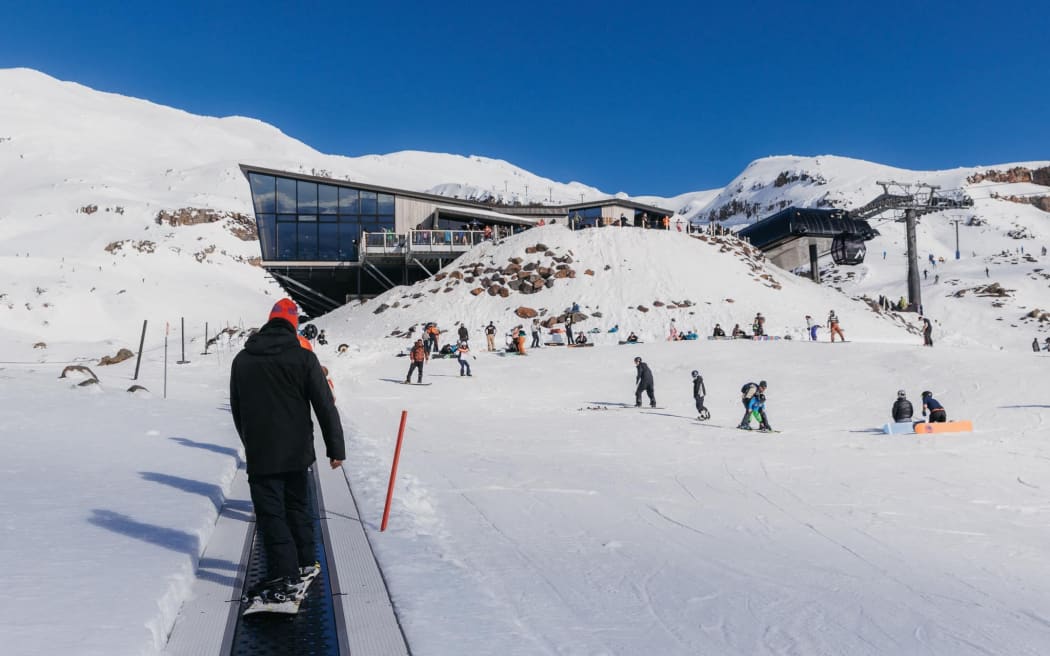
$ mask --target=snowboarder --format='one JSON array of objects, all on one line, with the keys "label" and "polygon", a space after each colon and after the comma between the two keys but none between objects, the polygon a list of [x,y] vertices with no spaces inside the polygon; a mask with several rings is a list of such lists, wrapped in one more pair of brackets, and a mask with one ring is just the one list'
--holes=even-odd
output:
[{"label": "snowboarder", "polygon": [[459,342],[465,342],[469,341],[469,335],[468,330],[465,325],[466,324],[461,323],[458,330]]},{"label": "snowboarder", "polygon": [[425,346],[422,339],[417,339],[410,353],[410,367],[406,376],[405,384],[409,384],[413,371],[418,369],[417,383],[422,384],[423,364],[429,359],[430,353],[429,349]]},{"label": "snowboarder", "polygon": [[835,340],[835,336],[837,333],[843,343],[845,340],[844,335],[839,325],[839,320],[834,311],[830,311],[827,323],[830,333],[830,337],[832,344]]},{"label": "snowboarder", "polygon": [[764,325],[765,319],[761,313],[757,313],[755,318],[753,321],[753,335],[757,337],[758,336],[764,336]]},{"label": "snowboarder", "polygon": [[1041,350],[1040,344],[1037,337],[1032,340],[1033,341],[1032,345],[1033,351],[1038,352]]},{"label": "snowboarder", "polygon": [[639,340],[636,334],[632,331],[629,335],[626,340],[627,343],[638,343]]},{"label": "snowboarder", "polygon": [[456,351],[456,355],[460,366],[460,376],[472,376],[470,365],[468,361],[470,354],[468,343],[465,339],[458,344]]},{"label": "snowboarder", "polygon": [[773,430],[769,424],[765,411],[765,397],[764,392],[759,392],[750,399],[749,404],[749,408],[748,429],[750,429],[750,418],[753,417],[759,421],[759,432],[771,432]]},{"label": "snowboarder", "polygon": [[922,332],[924,339],[924,346],[933,347],[932,332],[932,325],[928,318],[924,317],[920,317],[922,324]]},{"label": "snowboarder", "polygon": [[258,532],[266,553],[267,569],[264,582],[248,591],[249,610],[295,612],[310,583],[321,570],[315,558],[314,529],[308,494],[310,482],[309,468],[315,461],[311,415],[311,406],[320,425],[331,469],[339,468],[345,458],[345,444],[338,411],[318,359],[311,351],[301,348],[297,339],[298,313],[293,301],[283,298],[273,306],[266,324],[250,338],[232,363],[230,378],[230,406],[235,427],[245,449],[248,479]]},{"label": "snowboarder", "polygon": [[674,317],[671,320],[669,331],[668,341],[678,341],[678,331]]},{"label": "snowboarder", "polygon": [[725,337],[725,331],[721,328],[720,324],[716,323],[713,332],[712,336],[718,338]]},{"label": "snowboarder", "polygon": [[908,401],[904,390],[899,390],[897,394],[897,398],[892,407],[891,412],[894,422],[898,423],[911,421],[913,414],[913,409],[912,404]]},{"label": "snowboarder", "polygon": [[494,337],[496,333],[496,328],[493,322],[489,321],[491,322],[486,326],[485,331],[486,338],[487,344],[487,350],[491,352],[496,350],[494,343]]},{"label": "snowboarder", "polygon": [[656,403],[654,393],[654,382],[653,375],[648,365],[642,361],[642,357],[635,357],[634,362],[636,366],[636,400],[635,407],[641,407],[641,396],[643,391],[647,393],[651,407],[656,407]]},{"label": "snowboarder", "polygon": [[573,313],[571,312],[566,315],[564,322],[566,334],[567,343],[570,344],[574,341],[572,330],[573,318]]},{"label": "snowboarder", "polygon": [[710,414],[708,410],[704,405],[704,401],[706,394],[706,390],[702,376],[696,369],[691,372],[693,384],[693,396],[698,413],[698,420],[704,421],[710,418]]},{"label": "snowboarder", "polygon": [[932,423],[942,423],[947,422],[946,411],[940,403],[934,399],[931,391],[924,391],[922,394],[923,409],[922,413],[925,418],[929,411],[928,421]]},{"label": "snowboarder", "polygon": [[531,348],[540,348],[540,324],[538,319],[533,319],[531,326],[531,331],[532,339]]},{"label": "snowboarder", "polygon": [[318,343],[322,345],[327,345],[327,339],[326,334],[324,329],[321,329],[317,337]]},{"label": "snowboarder", "polygon": [[750,382],[746,384],[741,388],[742,398],[742,403],[745,409],[744,415],[738,427],[745,430],[751,430],[750,422],[752,410],[751,411],[750,402],[756,395],[764,393],[767,383],[763,380],[758,383]]},{"label": "snowboarder", "polygon": [[805,318],[807,326],[807,330],[809,337],[811,341],[817,341],[817,332],[819,329],[819,324],[815,323],[810,315],[806,315]]}]

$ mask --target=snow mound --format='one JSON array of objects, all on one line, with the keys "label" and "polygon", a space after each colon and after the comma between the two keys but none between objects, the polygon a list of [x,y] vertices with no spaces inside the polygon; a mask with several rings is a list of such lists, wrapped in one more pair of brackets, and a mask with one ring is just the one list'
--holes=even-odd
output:
[{"label": "snow mound", "polygon": [[[563,314],[576,302],[588,318],[574,329],[600,331],[592,336],[597,343],[615,343],[633,330],[644,341],[665,339],[673,319],[679,331],[696,330],[703,340],[718,322],[728,333],[737,322],[750,333],[752,320],[759,311],[766,317],[766,334],[797,339],[803,338],[806,313],[820,323],[833,308],[839,316],[849,339],[896,342],[913,340],[899,320],[872,310],[868,305],[769,265],[755,249],[732,237],[689,236],[683,233],[623,228],[608,228],[571,231],[557,224],[520,233],[501,242],[483,244],[428,279],[411,286],[395,288],[370,301],[333,312],[317,322],[339,341],[350,335],[358,343],[390,338],[394,349],[404,348],[425,322],[434,321],[445,331],[463,322],[474,336],[491,320],[503,331],[527,322],[519,308],[532,309],[542,321]],[[607,332],[618,325],[618,333]]]}]

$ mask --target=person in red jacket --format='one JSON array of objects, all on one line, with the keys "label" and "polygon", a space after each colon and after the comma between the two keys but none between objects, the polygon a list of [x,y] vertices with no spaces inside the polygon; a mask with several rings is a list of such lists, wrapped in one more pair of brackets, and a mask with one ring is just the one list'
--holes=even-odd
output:
[{"label": "person in red jacket", "polygon": [[230,379],[230,406],[235,427],[245,449],[247,473],[258,533],[266,553],[267,575],[264,582],[248,593],[254,606],[257,599],[266,604],[289,603],[305,594],[305,589],[320,571],[320,564],[316,562],[312,513],[309,504],[309,467],[316,461],[311,406],[320,426],[330,467],[339,468],[345,458],[344,437],[338,411],[319,362],[313,352],[302,348],[296,336],[298,313],[295,304],[288,298],[275,304],[265,325],[248,339],[243,350],[233,360]]},{"label": "person in red jacket", "polygon": [[410,384],[413,371],[418,370],[417,383],[422,383],[423,365],[429,358],[429,349],[424,344],[422,339],[417,339],[410,353],[410,367],[406,375],[405,384]]}]

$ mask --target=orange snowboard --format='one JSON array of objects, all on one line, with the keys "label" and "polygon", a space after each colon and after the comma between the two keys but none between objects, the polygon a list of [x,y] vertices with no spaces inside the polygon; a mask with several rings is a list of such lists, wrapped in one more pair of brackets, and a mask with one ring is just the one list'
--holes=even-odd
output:
[{"label": "orange snowboard", "polygon": [[973,429],[971,421],[967,420],[938,423],[927,423],[919,422],[914,425],[915,433],[919,434],[942,433],[967,432],[971,432]]}]

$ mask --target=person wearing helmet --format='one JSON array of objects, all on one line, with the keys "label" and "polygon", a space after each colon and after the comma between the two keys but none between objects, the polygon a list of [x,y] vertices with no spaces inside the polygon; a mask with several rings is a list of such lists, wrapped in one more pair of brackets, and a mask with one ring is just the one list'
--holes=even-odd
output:
[{"label": "person wearing helmet", "polygon": [[923,408],[922,413],[925,418],[929,411],[928,421],[932,423],[943,423],[947,421],[946,412],[945,408],[932,396],[932,392],[928,391],[923,391],[922,396]]},{"label": "person wearing helmet", "polygon": [[703,421],[710,418],[710,414],[704,405],[704,401],[706,394],[706,390],[702,376],[696,369],[691,372],[693,384],[693,396],[698,413],[698,420]]},{"label": "person wearing helmet", "polygon": [[[764,379],[758,383],[750,382],[745,384],[741,389],[742,397],[742,403],[745,409],[745,414],[737,428],[744,430],[752,430],[750,423],[752,415],[752,399],[760,395],[764,395],[767,384]],[[763,414],[764,412],[764,399],[763,401]]]},{"label": "person wearing helmet", "polygon": [[900,389],[897,394],[897,398],[892,407],[891,411],[894,422],[898,423],[911,421],[913,414],[913,408],[911,403],[906,397],[906,392]]},{"label": "person wearing helmet", "polygon": [[654,382],[653,375],[648,365],[642,361],[642,357],[635,357],[634,362],[636,369],[636,400],[635,407],[641,407],[641,396],[643,391],[647,393],[651,407],[656,407],[654,391]]}]

